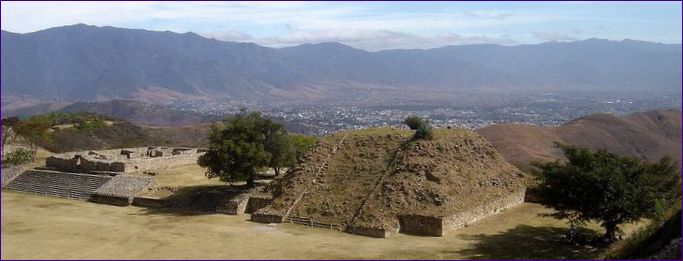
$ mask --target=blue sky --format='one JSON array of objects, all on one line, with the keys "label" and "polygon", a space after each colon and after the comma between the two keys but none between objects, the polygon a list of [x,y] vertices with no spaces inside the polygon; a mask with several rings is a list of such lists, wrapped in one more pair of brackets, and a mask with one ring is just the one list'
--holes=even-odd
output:
[{"label": "blue sky", "polygon": [[1,2],[2,30],[24,33],[53,27],[80,23],[152,30],[168,30],[181,33],[190,31],[221,40],[252,42],[275,47],[329,41],[337,41],[359,48],[371,50],[402,48],[431,48],[440,46],[479,43],[494,43],[507,45],[528,44],[551,41],[568,41],[592,38],[601,38],[614,40],[631,39],[668,43],[681,43],[681,2],[495,2]]}]

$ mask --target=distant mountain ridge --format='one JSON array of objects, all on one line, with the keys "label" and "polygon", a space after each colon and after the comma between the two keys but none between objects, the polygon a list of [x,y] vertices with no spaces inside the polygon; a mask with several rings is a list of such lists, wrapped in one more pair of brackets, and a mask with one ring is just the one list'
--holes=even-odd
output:
[{"label": "distant mountain ridge", "polygon": [[337,43],[306,44],[283,48],[269,48],[250,43],[225,42],[206,38],[194,33],[178,33],[79,25],[52,28],[27,34],[19,34],[1,31],[3,97],[9,95],[35,97],[44,100],[84,101],[118,99],[133,99],[151,102],[211,97],[291,100],[350,100],[376,91],[401,89],[427,91],[466,91],[470,92],[591,90],[600,91],[658,91],[681,92],[681,44],[661,44],[631,40],[613,41],[594,39],[562,43],[553,42],[534,45],[504,46],[488,44],[453,46],[422,50],[390,50],[370,52]]}]

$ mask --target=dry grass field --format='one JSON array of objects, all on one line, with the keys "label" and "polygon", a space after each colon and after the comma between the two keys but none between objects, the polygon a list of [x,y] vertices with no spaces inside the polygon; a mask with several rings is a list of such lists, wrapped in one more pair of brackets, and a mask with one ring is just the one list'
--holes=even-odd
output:
[{"label": "dry grass field", "polygon": [[[549,211],[539,205],[526,203],[452,233],[444,237],[421,237],[399,234],[384,239],[370,238],[333,231],[288,224],[272,226],[247,221],[248,215],[233,216],[195,212],[178,212],[171,210],[155,210],[133,207],[120,207],[2,191],[2,259],[283,259],[483,259],[588,258],[599,258],[603,251],[569,245],[561,240],[567,226],[564,222],[538,215]],[[627,234],[637,226],[631,225],[624,228]]]}]

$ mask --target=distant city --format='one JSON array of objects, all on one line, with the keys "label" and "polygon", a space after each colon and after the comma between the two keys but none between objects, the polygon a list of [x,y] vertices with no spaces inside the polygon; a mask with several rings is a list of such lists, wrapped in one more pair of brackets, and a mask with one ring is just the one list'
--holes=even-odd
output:
[{"label": "distant city", "polygon": [[612,93],[601,95],[593,93],[587,94],[568,94],[544,93],[535,95],[526,94],[485,96],[479,95],[466,95],[452,102],[424,102],[424,106],[417,102],[362,104],[337,103],[325,104],[307,104],[291,105],[252,101],[194,102],[174,104],[177,109],[194,111],[207,115],[222,115],[236,112],[241,108],[260,111],[265,114],[288,123],[294,129],[290,131],[312,135],[323,135],[343,130],[373,127],[398,127],[403,125],[403,120],[410,115],[417,115],[427,119],[435,127],[451,127],[475,129],[498,123],[521,123],[542,126],[556,126],[576,118],[598,112],[605,112],[620,115],[633,112],[656,109],[681,108],[681,94],[662,95],[632,94],[616,95]]}]

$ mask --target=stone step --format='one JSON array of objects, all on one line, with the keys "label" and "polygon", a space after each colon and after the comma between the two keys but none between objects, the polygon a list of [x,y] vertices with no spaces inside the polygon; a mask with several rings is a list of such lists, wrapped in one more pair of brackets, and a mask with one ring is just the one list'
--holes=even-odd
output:
[{"label": "stone step", "polygon": [[7,185],[5,189],[29,193],[33,194],[51,196],[74,199],[87,200],[91,197],[94,192],[101,187],[111,179],[111,177],[97,176],[93,175],[70,173],[64,173],[49,171],[35,171],[27,171],[20,175]]}]

